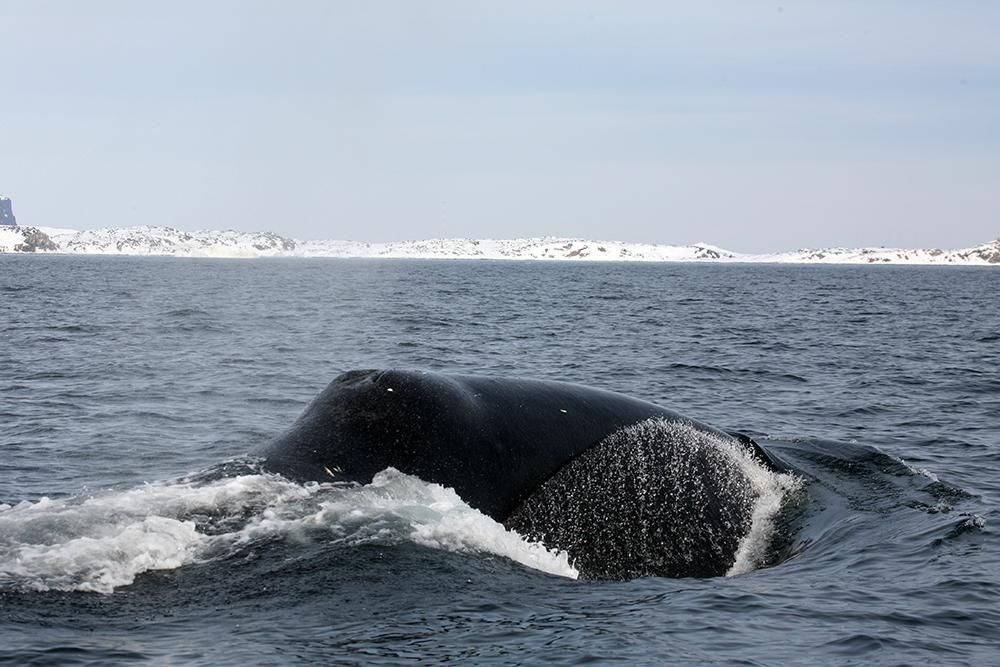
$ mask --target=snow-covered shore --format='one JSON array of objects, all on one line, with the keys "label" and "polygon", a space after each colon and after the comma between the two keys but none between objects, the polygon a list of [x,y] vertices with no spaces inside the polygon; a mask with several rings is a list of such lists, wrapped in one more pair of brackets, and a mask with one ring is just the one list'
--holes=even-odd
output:
[{"label": "snow-covered shore", "polygon": [[775,263],[1000,265],[1000,239],[969,248],[951,250],[931,249],[847,248],[806,249],[770,254],[744,254],[701,243],[683,246],[586,240],[577,238],[474,239],[440,239],[378,243],[330,240],[294,240],[269,232],[209,231],[187,232],[167,227],[140,226],[82,231],[48,228],[0,227],[0,252],[40,252],[74,254],[154,255],[164,256],[245,258],[262,257],[307,257],[599,261],[671,261]]}]

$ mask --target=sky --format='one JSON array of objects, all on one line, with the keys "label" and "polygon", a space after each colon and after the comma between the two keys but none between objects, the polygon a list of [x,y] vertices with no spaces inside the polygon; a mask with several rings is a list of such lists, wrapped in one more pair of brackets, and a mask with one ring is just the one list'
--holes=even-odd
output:
[{"label": "sky", "polygon": [[551,236],[677,244],[705,242],[746,253],[830,246],[966,247],[1000,237],[1000,7],[994,0],[891,0],[671,2],[556,0],[546,2],[247,0],[145,2],[0,0],[0,193],[11,197],[20,224],[80,229],[147,224],[187,229],[267,230],[299,239],[405,240],[444,237],[493,238]]}]

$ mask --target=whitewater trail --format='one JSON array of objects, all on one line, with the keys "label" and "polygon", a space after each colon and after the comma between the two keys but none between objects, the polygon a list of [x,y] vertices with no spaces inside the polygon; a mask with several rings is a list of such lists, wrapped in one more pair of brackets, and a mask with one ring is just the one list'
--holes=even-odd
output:
[{"label": "whitewater trail", "polygon": [[268,539],[313,540],[345,545],[413,543],[453,552],[495,554],[544,572],[575,579],[578,574],[564,554],[527,540],[465,504],[454,491],[389,468],[377,475],[369,485],[296,484],[276,475],[254,474],[220,479],[206,483],[179,481],[149,484],[129,490],[61,500],[44,499],[0,507],[0,589],[82,591],[111,593],[115,588],[131,584],[143,572],[170,569],[223,557],[251,544]]}]

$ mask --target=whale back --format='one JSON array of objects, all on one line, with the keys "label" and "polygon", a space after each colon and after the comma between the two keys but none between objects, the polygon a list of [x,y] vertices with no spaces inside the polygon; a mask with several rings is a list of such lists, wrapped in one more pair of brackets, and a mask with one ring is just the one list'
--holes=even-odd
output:
[{"label": "whale back", "polygon": [[387,467],[454,489],[466,503],[529,538],[568,552],[583,577],[626,579],[642,576],[718,576],[737,566],[737,553],[744,537],[750,533],[756,503],[763,493],[755,470],[773,466],[764,451],[746,436],[722,432],[653,404],[608,391],[559,382],[401,371],[364,370],[345,373],[334,380],[308,407],[288,431],[256,453],[263,457],[267,468],[296,480],[368,482]]},{"label": "whale back", "polygon": [[506,519],[516,507],[569,461],[623,427],[654,417],[685,422],[714,433],[719,432],[653,404],[612,392],[562,382],[440,374],[423,372],[362,370],[341,374],[311,403],[288,431],[256,453],[264,457],[268,468],[298,480],[370,482],[374,475],[388,467],[454,488],[467,503],[501,522]]}]

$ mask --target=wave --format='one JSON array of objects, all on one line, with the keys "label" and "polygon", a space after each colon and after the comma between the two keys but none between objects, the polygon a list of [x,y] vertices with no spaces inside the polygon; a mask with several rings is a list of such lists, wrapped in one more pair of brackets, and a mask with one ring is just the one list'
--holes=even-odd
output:
[{"label": "wave", "polygon": [[[557,542],[531,541],[529,532],[510,529],[470,507],[454,491],[388,467],[366,485],[299,483],[262,471],[257,460],[240,457],[183,478],[93,494],[0,505],[0,591],[81,591],[107,594],[132,583],[144,573],[223,561],[237,562],[270,545],[297,550],[307,543],[325,551],[370,546],[412,545],[455,553],[496,555],[535,570],[562,577],[579,578],[581,568]],[[736,543],[734,560],[724,574],[734,576],[794,560],[803,565],[864,558],[881,539],[888,518],[915,537],[915,558],[923,558],[921,550],[977,538],[986,524],[986,515],[970,494],[937,479],[933,472],[863,445],[808,439],[772,440],[765,441],[769,452],[795,473],[777,473],[762,466],[740,447],[705,441],[747,478],[752,499],[751,520]],[[663,439],[665,429],[683,429],[683,424],[643,424],[649,438]]]},{"label": "wave", "polygon": [[575,579],[577,573],[564,554],[527,540],[464,503],[453,490],[427,482],[390,468],[378,474],[369,485],[295,484],[278,475],[255,473],[221,477],[213,470],[186,479],[149,484],[136,488],[84,497],[0,505],[0,590],[113,592],[118,587],[129,585],[142,573],[219,560],[268,540],[315,541],[337,546],[410,542],[443,551],[494,553],[543,572]]},{"label": "wave", "polygon": [[720,366],[697,364],[689,364],[677,362],[670,364],[668,368],[679,371],[700,373],[708,375],[759,378],[780,381],[787,381],[799,383],[808,383],[808,379],[797,374],[777,372],[764,369],[732,368]]},{"label": "wave", "polygon": [[806,480],[792,473],[777,473],[767,469],[742,447],[732,446],[725,449],[726,453],[736,461],[749,481],[755,495],[750,528],[740,542],[733,565],[726,571],[726,576],[733,576],[747,573],[763,566],[772,564],[774,535],[777,527],[779,515],[786,503],[804,490]]},{"label": "wave", "polygon": [[185,308],[172,309],[164,314],[168,317],[184,318],[191,317],[211,317],[210,313],[202,309],[185,307]]}]

